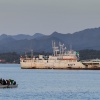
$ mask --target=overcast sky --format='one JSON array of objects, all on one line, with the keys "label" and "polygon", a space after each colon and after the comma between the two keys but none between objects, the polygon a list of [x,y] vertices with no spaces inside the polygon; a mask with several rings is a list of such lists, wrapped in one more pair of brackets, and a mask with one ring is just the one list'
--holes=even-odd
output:
[{"label": "overcast sky", "polygon": [[100,0],[0,0],[0,35],[3,34],[13,35],[20,34],[28,34],[32,35],[36,33],[50,34],[55,31],[59,32],[60,33],[72,33],[78,31],[83,30],[87,28],[91,28],[100,27]]}]

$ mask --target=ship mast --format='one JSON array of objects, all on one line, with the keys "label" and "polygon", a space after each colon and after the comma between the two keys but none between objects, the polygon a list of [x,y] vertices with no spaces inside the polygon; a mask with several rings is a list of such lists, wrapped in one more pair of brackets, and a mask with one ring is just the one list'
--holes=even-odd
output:
[{"label": "ship mast", "polygon": [[52,45],[53,51],[54,56],[56,56],[58,51],[59,51],[59,50],[54,41],[52,41]]},{"label": "ship mast", "polygon": [[66,47],[65,48],[63,43],[62,45],[59,41],[60,53],[60,55],[63,55],[65,53]]},{"label": "ship mast", "polygon": [[31,58],[33,58],[33,50],[31,48]]},{"label": "ship mast", "polygon": [[27,55],[25,51],[25,58],[27,58]]}]

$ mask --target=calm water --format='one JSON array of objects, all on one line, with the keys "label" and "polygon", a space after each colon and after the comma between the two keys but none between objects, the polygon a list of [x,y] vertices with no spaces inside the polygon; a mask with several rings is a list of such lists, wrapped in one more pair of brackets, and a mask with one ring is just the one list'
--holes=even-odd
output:
[{"label": "calm water", "polygon": [[20,65],[16,64],[0,64],[0,77],[4,78],[5,79],[12,79],[16,80],[19,85],[18,88],[6,89],[0,89],[0,100],[100,100],[100,71],[82,70],[81,71],[75,70],[37,70],[31,69],[33,70],[25,69],[20,69]]}]

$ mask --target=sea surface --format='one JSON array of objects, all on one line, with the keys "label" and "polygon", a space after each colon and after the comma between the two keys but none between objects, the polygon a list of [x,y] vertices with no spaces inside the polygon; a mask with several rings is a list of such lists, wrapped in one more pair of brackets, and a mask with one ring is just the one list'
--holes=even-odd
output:
[{"label": "sea surface", "polygon": [[56,70],[50,69],[52,70],[36,69],[21,69],[19,64],[0,64],[0,77],[6,79],[13,79],[18,83],[18,87],[16,88],[12,88],[0,89],[0,100],[100,100],[100,71],[98,70]]}]

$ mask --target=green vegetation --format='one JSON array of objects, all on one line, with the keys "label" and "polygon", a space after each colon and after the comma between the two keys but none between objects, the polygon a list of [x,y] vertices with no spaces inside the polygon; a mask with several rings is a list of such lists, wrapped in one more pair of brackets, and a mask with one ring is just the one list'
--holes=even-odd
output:
[{"label": "green vegetation", "polygon": [[[10,52],[6,53],[1,53],[0,56],[0,63],[20,63],[20,56],[25,56],[25,54],[20,54],[22,55],[15,53],[17,52]],[[92,59],[96,59],[96,58],[100,59],[100,50],[90,50],[86,49],[88,50],[80,50],[79,52],[80,56],[80,60]],[[34,55],[37,56],[40,54],[46,55],[50,55],[53,53],[46,52],[48,53],[42,52],[38,53],[40,52],[34,52]],[[27,56],[30,57],[31,55],[31,53],[27,53]]]},{"label": "green vegetation", "polygon": [[92,59],[96,59],[96,58],[100,59],[100,50],[90,50],[86,49],[88,50],[80,50],[79,52],[80,56],[80,60]]},{"label": "green vegetation", "polygon": [[20,55],[15,52],[11,52],[7,53],[1,53],[0,56],[0,63],[19,63],[19,61]]}]

